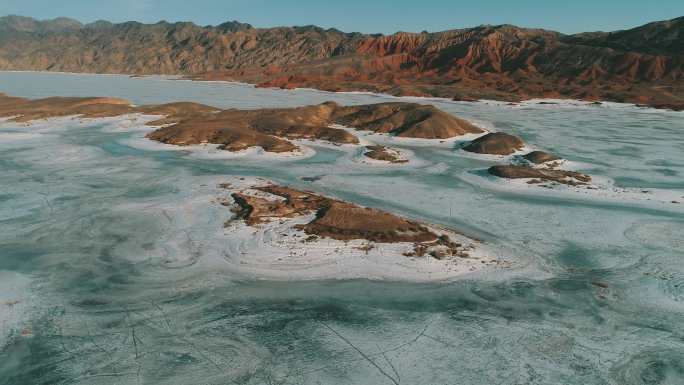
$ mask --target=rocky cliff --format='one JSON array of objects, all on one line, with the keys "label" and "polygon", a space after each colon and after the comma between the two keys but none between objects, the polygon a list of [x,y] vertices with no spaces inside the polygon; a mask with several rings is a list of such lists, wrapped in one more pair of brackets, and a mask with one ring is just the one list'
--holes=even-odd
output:
[{"label": "rocky cliff", "polygon": [[389,36],[348,33],[312,26],[259,29],[235,21],[215,26],[200,26],[190,23],[170,23],[142,24],[134,22],[115,24],[102,21],[85,25],[70,19],[42,21],[12,16],[0,18],[0,69],[139,74],[181,74],[197,79],[245,81],[261,85],[287,88],[310,87],[334,91],[363,90],[402,95],[427,95],[463,99],[491,98],[511,101],[536,97],[555,97],[628,102],[680,109],[684,106],[684,18],[652,23],[635,29],[608,33],[600,32],[566,35],[551,31],[521,28],[509,25],[487,26],[434,33],[397,33]]}]

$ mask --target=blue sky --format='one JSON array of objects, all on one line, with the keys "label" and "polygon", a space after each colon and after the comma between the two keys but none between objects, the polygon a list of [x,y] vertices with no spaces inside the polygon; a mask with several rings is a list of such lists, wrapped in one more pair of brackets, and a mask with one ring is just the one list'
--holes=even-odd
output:
[{"label": "blue sky", "polygon": [[348,32],[352,31],[390,33],[397,31],[435,31],[486,24],[500,24],[507,23],[530,27],[540,27],[570,33],[585,31],[624,29],[640,25],[647,22],[684,16],[684,0],[568,0],[467,0],[339,0],[333,1],[311,0],[79,0],[0,0],[0,15],[16,14],[41,18],[67,16],[86,22],[102,19],[118,22],[132,20],[147,22],[162,20],[175,21],[191,21],[201,24],[216,24],[233,19],[249,23],[259,27],[314,24],[326,27],[334,27]]}]

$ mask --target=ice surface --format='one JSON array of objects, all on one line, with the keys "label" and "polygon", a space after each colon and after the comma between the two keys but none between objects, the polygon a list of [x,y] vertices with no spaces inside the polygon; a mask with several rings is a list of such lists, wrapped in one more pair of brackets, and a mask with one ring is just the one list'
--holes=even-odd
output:
[{"label": "ice surface", "polygon": [[[364,144],[376,143],[401,150],[411,161],[402,166],[359,163],[361,147],[299,141],[312,152],[300,157],[270,158],[256,152],[234,158],[209,147],[170,149],[144,139],[146,117],[136,115],[102,120],[59,118],[24,124],[0,122],[0,301],[20,301],[12,306],[0,305],[0,379],[13,383],[126,384],[130,383],[361,384],[397,383],[444,384],[674,384],[683,382],[681,322],[684,316],[683,222],[684,172],[683,114],[608,103],[598,106],[569,101],[554,105],[451,102],[443,99],[396,98],[360,93],[335,94],[309,90],[265,90],[241,84],[187,82],[161,78],[0,72],[0,92],[26,97],[102,95],[128,98],[137,104],[189,100],[221,107],[249,108],[297,106],[332,100],[345,104],[406,100],[430,103],[491,130],[520,135],[532,149],[546,150],[567,159],[563,167],[592,174],[596,189],[536,186],[500,180],[485,173],[491,165],[508,163],[509,158],[471,156],[458,149],[466,137],[442,142],[401,139],[357,131]],[[514,257],[513,269],[488,271],[443,283],[444,267],[433,261],[397,260],[398,244],[362,260],[354,259],[335,242],[323,243],[306,255],[288,252],[291,234],[279,224],[255,230],[230,221],[232,213],[218,201],[230,195],[219,182],[250,183],[255,176],[458,230],[504,258]],[[423,279],[432,272],[440,283]],[[31,337],[20,336],[28,324]]]},{"label": "ice surface", "polygon": [[20,274],[4,270],[0,270],[0,348],[4,348],[12,340],[18,338],[28,338],[32,334],[28,316],[28,312],[31,300],[30,279]]}]

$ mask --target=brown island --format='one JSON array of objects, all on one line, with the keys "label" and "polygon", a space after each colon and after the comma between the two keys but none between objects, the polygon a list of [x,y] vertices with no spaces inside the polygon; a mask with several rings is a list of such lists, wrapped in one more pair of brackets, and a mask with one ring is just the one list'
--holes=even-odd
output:
[{"label": "brown island", "polygon": [[481,154],[500,155],[510,155],[522,149],[525,145],[521,138],[508,134],[499,132],[489,133],[478,138],[467,144],[463,149],[469,152]]},{"label": "brown island", "polygon": [[224,218],[223,237],[227,246],[220,255],[226,260],[228,268],[254,276],[290,280],[299,278],[308,279],[349,279],[353,278],[428,281],[448,280],[485,269],[505,269],[513,266],[502,254],[503,250],[449,228],[422,222],[374,208],[366,207],[332,197],[279,184],[257,177],[225,176],[213,192],[216,198],[209,204],[221,207],[216,214]]},{"label": "brown island", "polygon": [[[161,117],[146,124],[162,127],[148,134],[148,138],[165,143],[182,146],[211,143],[224,150],[238,151],[257,146],[262,147],[265,151],[278,153],[295,151],[299,148],[289,140],[298,139],[322,140],[338,144],[359,144],[359,139],[349,131],[332,126],[337,125],[400,137],[431,139],[445,139],[471,133],[484,133],[480,128],[429,105],[409,103],[384,103],[354,106],[341,106],[331,101],[318,105],[293,108],[252,110],[222,109],[196,103],[184,102],[134,107],[124,99],[96,97],[89,98],[55,97],[33,100],[0,94],[0,116],[18,122],[55,117],[76,116],[87,118],[102,118],[133,114],[157,115]],[[558,159],[551,154],[535,151],[523,156],[529,164],[496,166],[489,169],[490,174],[507,179],[530,179],[531,184],[549,181],[572,185],[586,185],[591,179],[588,175],[557,169],[560,164],[550,162]],[[483,135],[465,145],[462,149],[474,153],[507,156],[519,151],[525,147],[523,140],[513,135],[497,132]],[[366,147],[365,157],[390,163],[406,163],[394,150],[384,146],[372,145]]]},{"label": "brown island", "polygon": [[432,139],[445,139],[469,133],[479,133],[483,131],[466,121],[455,117],[432,106],[409,103],[384,103],[345,107],[332,102],[327,102],[319,105],[279,109],[264,109],[248,111],[230,109],[179,120],[176,124],[156,130],[147,137],[161,142],[179,145],[188,145],[206,143],[220,144],[222,148],[234,151],[242,150],[252,146],[259,146],[270,152],[287,152],[298,148],[288,140],[301,139],[322,140],[338,144],[359,144],[358,138],[346,130],[330,126],[340,125],[362,130],[402,137]]},{"label": "brown island", "polygon": [[[236,189],[231,195],[234,203],[233,210],[238,220],[243,220],[247,225],[257,227],[278,220],[300,217],[315,213],[314,217],[307,223],[293,226],[297,230],[302,231],[308,235],[307,242],[313,242],[321,238],[328,238],[341,241],[362,240],[374,243],[386,244],[399,243],[410,243],[413,247],[404,255],[418,257],[429,256],[439,259],[454,257],[468,258],[471,247],[455,241],[446,234],[439,234],[426,225],[380,210],[368,208],[309,192],[271,184],[260,186],[253,186],[247,189]],[[233,190],[233,186],[225,183],[222,188]]]},{"label": "brown island", "polygon": [[[539,184],[550,182],[573,186],[587,186],[593,180],[590,176],[579,172],[560,169],[563,160],[549,152],[536,150],[521,156],[516,156],[510,159],[515,164],[496,165],[489,168],[488,173],[497,177],[505,179],[528,179],[528,184]],[[526,145],[521,138],[507,133],[496,132],[484,135],[463,146],[464,151],[480,154],[503,156],[510,156],[523,149]]]},{"label": "brown island", "polygon": [[571,186],[583,186],[588,185],[593,179],[589,176],[580,172],[558,169],[556,165],[550,165],[544,168],[538,168],[525,165],[498,165],[492,167],[487,171],[493,175],[501,178],[512,179],[529,179],[527,184],[540,184],[546,182],[554,182]]},{"label": "brown island", "polygon": [[402,158],[400,153],[396,150],[385,146],[377,145],[373,145],[371,146],[367,146],[366,149],[367,150],[364,154],[366,157],[380,161],[396,164],[408,163],[410,161],[408,159]]},{"label": "brown island", "polygon": [[[224,110],[200,104],[184,102],[134,107],[128,101],[114,98],[75,98],[55,97],[32,100],[0,94],[0,116],[21,122],[52,117],[79,115],[85,118],[104,118],[136,113],[163,116],[146,124],[162,127],[148,134],[149,138],[160,142],[182,146],[209,143],[219,145],[222,150],[238,151],[257,146],[262,147],[265,151],[278,153],[295,151],[299,148],[289,140],[303,139],[322,140],[337,144],[359,144],[358,138],[347,130],[331,126],[338,125],[352,127],[356,129],[400,137],[430,139],[444,139],[471,133],[482,133],[481,129],[466,121],[453,116],[432,106],[409,103],[384,103],[355,106],[341,106],[333,102],[328,102],[318,105],[293,108],[248,110],[228,109]],[[376,148],[372,155],[382,151]]]}]

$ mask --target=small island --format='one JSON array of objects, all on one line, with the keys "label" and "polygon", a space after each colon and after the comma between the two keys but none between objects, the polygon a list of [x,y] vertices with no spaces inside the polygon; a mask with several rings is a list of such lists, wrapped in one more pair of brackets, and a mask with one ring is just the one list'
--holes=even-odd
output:
[{"label": "small island", "polygon": [[365,157],[378,161],[393,164],[404,164],[410,161],[404,157],[400,151],[395,149],[384,146],[378,145],[372,145],[366,147],[366,151],[364,154]]},{"label": "small island", "polygon": [[399,276],[418,281],[448,279],[490,268],[509,268],[510,264],[482,242],[464,235],[454,230],[410,219],[385,211],[367,207],[315,193],[277,184],[260,178],[234,177],[219,185],[226,195],[217,199],[218,204],[231,210],[232,216],[224,225],[227,233],[234,237],[245,237],[245,248],[230,258],[240,269],[265,275],[278,276],[283,270],[291,277],[296,269],[311,276],[327,275],[367,277]]},{"label": "small island", "polygon": [[488,172],[493,175],[501,178],[510,179],[529,179],[527,184],[540,184],[544,182],[555,182],[561,184],[572,186],[587,186],[593,179],[589,176],[580,172],[558,169],[554,167],[541,168],[537,168],[524,165],[498,165],[490,167]]},{"label": "small island", "polygon": [[499,132],[489,133],[478,138],[467,144],[463,149],[465,151],[479,154],[500,155],[504,156],[513,154],[523,148],[525,144],[520,138],[510,134]]}]

